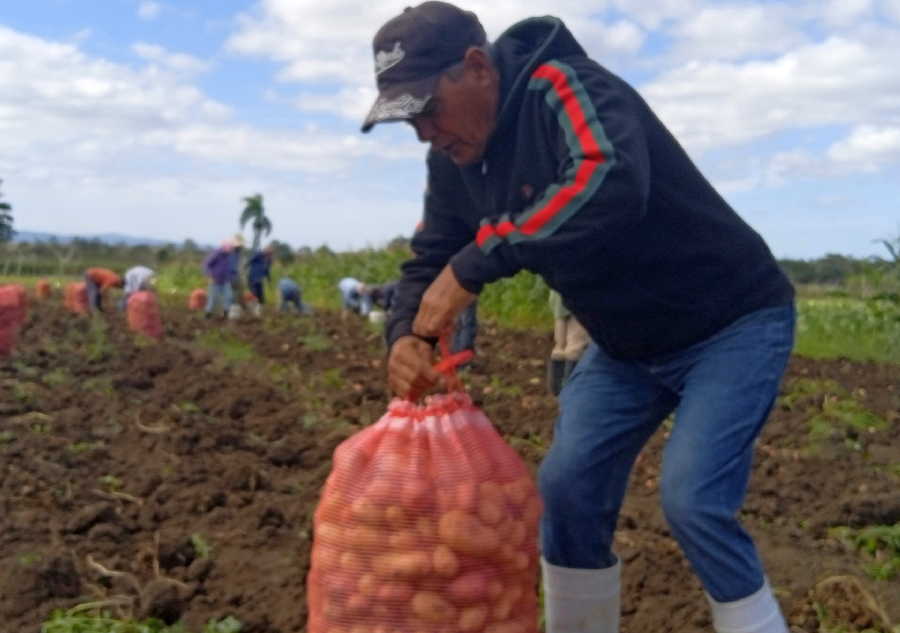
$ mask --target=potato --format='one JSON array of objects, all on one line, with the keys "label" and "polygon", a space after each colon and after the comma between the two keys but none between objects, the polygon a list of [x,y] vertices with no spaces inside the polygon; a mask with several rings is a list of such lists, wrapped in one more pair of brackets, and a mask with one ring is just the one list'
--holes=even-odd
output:
[{"label": "potato", "polygon": [[361,525],[345,528],[344,535],[344,542],[354,549],[370,549],[384,546],[384,535],[381,531],[369,526]]},{"label": "potato", "polygon": [[512,560],[508,561],[507,564],[511,569],[517,572],[522,572],[528,569],[530,563],[529,558],[524,552],[518,551],[513,556]]},{"label": "potato", "polygon": [[454,603],[461,604],[470,604],[483,600],[488,593],[488,586],[490,579],[484,571],[471,571],[463,574],[456,578],[447,588],[447,594]]},{"label": "potato", "polygon": [[493,601],[497,600],[504,591],[504,587],[502,583],[498,580],[492,580],[488,582],[487,591],[488,598]]},{"label": "potato", "polygon": [[340,558],[341,552],[336,548],[319,545],[314,550],[314,564],[318,567],[324,570],[332,570],[338,567],[340,563]]},{"label": "potato", "polygon": [[358,593],[356,593],[349,596],[346,605],[348,611],[353,614],[360,614],[368,611],[371,604],[370,598]]},{"label": "potato", "polygon": [[542,511],[542,505],[540,499],[535,496],[528,500],[523,511],[523,518],[526,523],[532,523],[538,520]]},{"label": "potato", "polygon": [[499,483],[492,481],[484,481],[479,486],[479,491],[481,498],[485,498],[495,502],[503,502],[503,487]]},{"label": "potato", "polygon": [[435,523],[433,519],[427,516],[421,516],[416,519],[416,523],[415,527],[416,531],[423,540],[434,542],[437,538],[437,531]]},{"label": "potato", "polygon": [[510,600],[509,593],[507,592],[501,596],[497,603],[493,606],[491,614],[494,620],[500,621],[508,619],[512,613],[514,601]]},{"label": "potato", "polygon": [[480,631],[486,622],[489,610],[487,606],[482,604],[466,608],[461,611],[457,626],[458,630],[464,633]]},{"label": "potato", "polygon": [[384,514],[382,508],[378,506],[375,502],[367,498],[361,498],[354,501],[350,507],[351,516],[356,520],[369,523],[376,523],[380,521],[384,518]]},{"label": "potato", "polygon": [[351,572],[359,572],[363,570],[365,566],[362,558],[357,553],[346,551],[340,555],[339,564],[341,569]]},{"label": "potato", "polygon": [[481,521],[487,525],[493,526],[499,524],[504,517],[504,509],[500,502],[495,501],[491,499],[481,499],[478,504],[478,516]]},{"label": "potato", "polygon": [[405,508],[412,510],[421,510],[429,508],[431,503],[432,493],[431,485],[421,479],[413,478],[405,481],[402,486],[400,492],[400,501]]},{"label": "potato", "polygon": [[453,577],[458,573],[460,566],[459,559],[449,547],[445,545],[438,545],[433,552],[432,559],[433,568],[438,575],[446,577]]},{"label": "potato", "polygon": [[427,622],[438,624],[450,622],[456,618],[456,608],[448,601],[436,593],[427,591],[420,591],[413,596],[412,601],[412,609],[414,614],[421,619]]},{"label": "potato", "polygon": [[500,540],[496,531],[485,525],[475,516],[459,510],[454,510],[443,514],[439,520],[438,533],[442,541],[458,552],[475,556],[484,556],[492,553],[497,550],[500,545]]},{"label": "potato", "polygon": [[418,544],[418,538],[414,532],[406,530],[391,533],[387,540],[388,545],[392,548],[405,551],[412,549]]},{"label": "potato", "polygon": [[409,520],[406,510],[402,507],[398,505],[392,505],[385,508],[385,518],[389,526],[396,530],[406,528]]},{"label": "potato", "polygon": [[366,573],[359,577],[357,584],[357,589],[360,594],[367,596],[373,596],[378,588],[378,579],[373,573]]},{"label": "potato", "polygon": [[386,582],[379,586],[376,592],[377,598],[382,601],[408,602],[414,593],[414,589],[410,583],[399,581]]},{"label": "potato", "polygon": [[343,533],[344,529],[338,524],[327,522],[322,522],[314,527],[314,540],[318,540],[324,543],[329,543],[335,545],[343,545]]},{"label": "potato", "polygon": [[515,504],[520,504],[526,501],[529,495],[533,493],[534,487],[529,478],[522,477],[502,486],[504,492],[509,500]]},{"label": "potato", "polygon": [[513,520],[509,524],[502,532],[504,535],[504,540],[512,546],[517,548],[523,545],[525,541],[527,533],[527,528],[525,523],[521,521]]},{"label": "potato", "polygon": [[413,551],[411,552],[385,554],[374,558],[372,563],[374,572],[383,578],[394,579],[407,579],[429,574],[432,570],[431,560],[429,555],[422,551]]}]

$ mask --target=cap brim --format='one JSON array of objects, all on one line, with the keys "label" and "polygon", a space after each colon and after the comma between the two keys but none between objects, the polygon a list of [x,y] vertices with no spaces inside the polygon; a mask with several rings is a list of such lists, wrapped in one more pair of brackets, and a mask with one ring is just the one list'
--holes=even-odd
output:
[{"label": "cap brim", "polygon": [[440,73],[432,76],[412,82],[393,85],[380,91],[379,95],[364,121],[360,131],[365,133],[370,131],[375,124],[385,122],[409,120],[422,112],[433,95],[440,77]]}]

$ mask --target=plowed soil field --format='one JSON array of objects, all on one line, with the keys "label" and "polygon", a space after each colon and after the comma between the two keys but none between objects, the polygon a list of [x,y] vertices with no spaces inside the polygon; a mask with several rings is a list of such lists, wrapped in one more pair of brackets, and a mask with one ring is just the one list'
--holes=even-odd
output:
[{"label": "plowed soil field", "polygon": [[[297,633],[306,627],[305,581],[312,539],[311,520],[336,445],[381,416],[386,408],[383,342],[368,323],[322,312],[310,316],[274,315],[234,322],[207,320],[179,305],[164,305],[165,337],[159,343],[142,340],[128,332],[121,314],[109,314],[93,319],[69,315],[57,299],[32,305],[15,354],[0,363],[0,631],[35,633],[52,609],[99,601],[138,617],[156,616],[198,631],[208,619],[232,615],[244,624],[243,633]],[[834,535],[832,528],[898,524],[900,513],[900,366],[794,358],[778,403],[760,439],[743,517],[759,546],[772,583],[794,632],[831,631],[840,622],[885,633],[900,622],[900,577],[875,581],[866,570],[871,561]],[[665,424],[649,443],[634,470],[615,545],[624,563],[623,632],[688,633],[712,630],[704,593],[668,530],[659,507],[657,479],[667,428]],[[549,333],[517,332],[486,325],[479,334],[478,356],[464,376],[468,389],[504,436],[531,466],[536,467],[550,443],[557,404],[544,387],[544,364],[552,343]]]}]

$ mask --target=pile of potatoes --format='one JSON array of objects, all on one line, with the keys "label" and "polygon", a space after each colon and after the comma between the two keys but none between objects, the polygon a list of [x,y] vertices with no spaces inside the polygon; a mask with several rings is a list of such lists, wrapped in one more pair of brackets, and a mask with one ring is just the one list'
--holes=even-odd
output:
[{"label": "pile of potatoes", "polygon": [[66,285],[64,292],[64,304],[67,309],[76,314],[88,314],[88,297],[85,282],[71,282]]},{"label": "pile of potatoes", "polygon": [[334,465],[315,515],[312,563],[307,586],[310,609],[309,633],[532,633],[537,630],[537,530],[541,506],[532,478],[521,459],[501,438],[482,414],[460,393],[438,399],[440,416],[398,417],[395,406],[380,422],[348,439],[335,452]]},{"label": "pile of potatoes", "polygon": [[127,303],[127,321],[130,329],[151,338],[158,339],[162,337],[163,331],[160,310],[156,295],[149,291],[139,291],[130,296]]},{"label": "pile of potatoes", "polygon": [[40,300],[46,300],[52,296],[52,288],[49,281],[42,279],[36,283],[35,288],[35,297]]},{"label": "pile of potatoes", "polygon": [[10,354],[15,344],[18,332],[25,319],[27,310],[27,297],[24,287],[18,284],[0,285],[0,357]]},{"label": "pile of potatoes", "polygon": [[196,288],[190,293],[188,301],[188,308],[191,310],[203,310],[207,302],[207,291],[202,288]]}]

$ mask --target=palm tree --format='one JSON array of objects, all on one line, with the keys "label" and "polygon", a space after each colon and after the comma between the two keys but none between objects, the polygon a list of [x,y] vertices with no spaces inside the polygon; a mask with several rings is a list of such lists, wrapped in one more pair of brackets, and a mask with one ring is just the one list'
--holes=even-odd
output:
[{"label": "palm tree", "polygon": [[[10,204],[0,201],[0,243],[10,242],[15,234],[13,227],[13,217],[11,212],[12,208]],[[0,193],[0,198],[2,198],[2,193]],[[2,184],[2,180],[0,180],[0,184]]]},{"label": "palm tree", "polygon": [[262,235],[268,236],[272,230],[272,224],[269,218],[265,214],[263,203],[263,197],[260,193],[254,195],[243,198],[245,205],[240,217],[240,225],[241,229],[250,221],[253,232],[253,239],[252,250],[258,251]]}]

